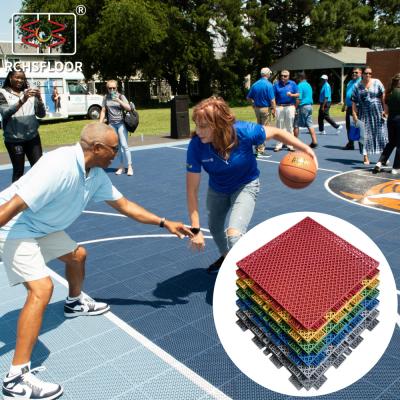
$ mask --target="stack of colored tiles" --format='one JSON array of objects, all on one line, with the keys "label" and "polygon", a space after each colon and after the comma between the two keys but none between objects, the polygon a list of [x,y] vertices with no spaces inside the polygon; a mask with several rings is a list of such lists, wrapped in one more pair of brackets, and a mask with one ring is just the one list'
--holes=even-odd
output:
[{"label": "stack of colored tiles", "polygon": [[237,263],[238,324],[243,330],[250,329],[255,336],[253,340],[266,355],[271,355],[270,359],[276,367],[286,367],[291,373],[290,381],[299,389],[319,389],[327,379],[324,374],[332,366],[338,368],[345,359],[362,340],[361,333],[366,329],[372,330],[378,322],[378,262],[312,219],[307,217]]}]

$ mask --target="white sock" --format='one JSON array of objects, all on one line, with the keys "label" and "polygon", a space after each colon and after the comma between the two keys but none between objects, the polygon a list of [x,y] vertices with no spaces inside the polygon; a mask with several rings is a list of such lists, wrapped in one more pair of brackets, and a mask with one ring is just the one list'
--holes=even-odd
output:
[{"label": "white sock", "polygon": [[69,302],[73,302],[77,301],[81,299],[82,294],[80,294],[80,295],[76,297],[72,297],[68,296],[66,300],[69,304]]},{"label": "white sock", "polygon": [[29,362],[24,364],[18,365],[11,365],[10,368],[8,376],[15,376],[21,374],[21,370],[25,367],[28,367],[30,370],[31,362]]}]

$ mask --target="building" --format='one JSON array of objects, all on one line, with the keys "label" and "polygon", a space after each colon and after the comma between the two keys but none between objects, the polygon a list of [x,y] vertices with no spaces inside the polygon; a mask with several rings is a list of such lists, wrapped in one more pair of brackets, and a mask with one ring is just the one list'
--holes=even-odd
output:
[{"label": "building", "polygon": [[379,79],[387,89],[390,85],[391,79],[396,73],[400,73],[400,49],[385,49],[369,52],[367,54],[367,59],[366,61],[367,65],[371,67],[373,72],[373,77]]}]

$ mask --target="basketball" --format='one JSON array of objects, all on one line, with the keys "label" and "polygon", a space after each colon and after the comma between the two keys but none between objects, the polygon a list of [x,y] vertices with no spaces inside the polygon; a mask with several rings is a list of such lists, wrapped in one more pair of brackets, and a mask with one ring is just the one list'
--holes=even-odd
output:
[{"label": "basketball", "polygon": [[311,156],[303,152],[297,152],[291,152],[284,157],[280,162],[279,169],[279,175],[282,182],[291,189],[299,189],[304,188],[310,184],[316,177],[317,171],[315,163]]}]

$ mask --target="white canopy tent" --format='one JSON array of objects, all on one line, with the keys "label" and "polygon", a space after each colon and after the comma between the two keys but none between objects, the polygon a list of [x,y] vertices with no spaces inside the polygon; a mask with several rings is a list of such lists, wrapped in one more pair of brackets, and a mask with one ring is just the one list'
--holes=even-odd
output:
[{"label": "white canopy tent", "polygon": [[[344,82],[346,77],[345,68],[362,67],[366,65],[367,52],[372,51],[370,48],[350,47],[343,46],[340,52],[335,53],[319,49],[310,45],[304,44],[270,66],[272,71],[279,71],[283,69],[294,70],[330,70],[339,78],[341,83],[340,92],[340,97],[342,104],[344,99]],[[336,71],[340,69],[340,74]]]}]

